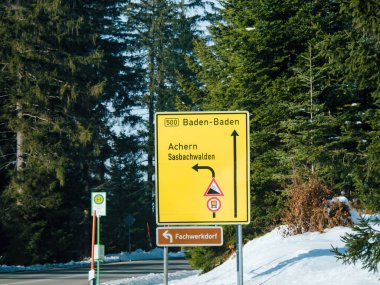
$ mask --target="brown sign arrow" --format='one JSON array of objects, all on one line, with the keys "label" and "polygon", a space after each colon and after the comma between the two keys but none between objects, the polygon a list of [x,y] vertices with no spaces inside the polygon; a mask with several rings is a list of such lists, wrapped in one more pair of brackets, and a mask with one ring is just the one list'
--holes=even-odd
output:
[{"label": "brown sign arrow", "polygon": [[223,231],[222,227],[160,227],[156,229],[157,237],[157,246],[219,246],[223,244]]}]

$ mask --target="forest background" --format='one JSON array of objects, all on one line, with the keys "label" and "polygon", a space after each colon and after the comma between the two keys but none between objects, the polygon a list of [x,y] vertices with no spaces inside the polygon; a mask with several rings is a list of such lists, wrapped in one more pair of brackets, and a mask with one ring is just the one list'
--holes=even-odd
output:
[{"label": "forest background", "polygon": [[[136,220],[132,227],[132,248],[150,249],[155,243],[153,234],[155,226],[154,197],[154,112],[159,111],[220,110],[246,110],[250,112],[251,168],[251,223],[244,227],[244,236],[248,238],[262,234],[289,218],[285,209],[291,208],[292,190],[315,182],[324,187],[320,199],[325,201],[343,193],[362,211],[375,212],[380,210],[380,3],[375,0],[312,1],[296,0],[222,0],[218,2],[203,0],[67,0],[5,0],[0,3],[0,196],[0,264],[25,264],[77,260],[89,255],[91,229],[90,192],[107,191],[107,217],[102,220],[102,240],[108,253],[128,249],[128,216],[132,215]],[[189,258],[215,260],[207,263],[213,267],[230,249],[234,238],[233,227],[227,227],[224,247],[191,249]],[[193,264],[203,267],[202,261]]]}]

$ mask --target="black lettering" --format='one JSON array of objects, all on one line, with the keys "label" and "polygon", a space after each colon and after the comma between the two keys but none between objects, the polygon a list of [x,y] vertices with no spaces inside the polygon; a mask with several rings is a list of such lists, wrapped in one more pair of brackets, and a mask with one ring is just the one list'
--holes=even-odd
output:
[{"label": "black lettering", "polygon": [[239,125],[239,120],[233,120],[228,118],[224,120],[216,118],[214,118],[214,124],[215,126],[220,125],[222,126],[227,125]]}]

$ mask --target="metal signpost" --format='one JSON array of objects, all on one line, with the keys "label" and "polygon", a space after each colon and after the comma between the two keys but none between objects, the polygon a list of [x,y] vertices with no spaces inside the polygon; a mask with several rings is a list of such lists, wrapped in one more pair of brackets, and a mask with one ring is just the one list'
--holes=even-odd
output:
[{"label": "metal signpost", "polygon": [[156,188],[157,224],[161,225],[238,224],[248,224],[250,219],[249,186],[249,137],[248,126],[249,116],[248,112],[178,112],[176,113],[156,113]]},{"label": "metal signpost", "polygon": [[[155,114],[156,170],[156,220],[158,225],[206,225],[235,224],[237,229],[237,262],[238,284],[243,284],[242,233],[242,224],[250,223],[249,150],[249,113],[244,111],[227,112],[160,112]],[[165,284],[167,284],[167,247],[177,243],[184,247],[188,241],[181,237],[180,228],[162,228],[157,230],[157,245],[163,245],[166,253],[164,279]],[[189,233],[185,237],[192,236],[194,241],[203,234]],[[203,237],[210,237],[204,233]],[[204,243],[208,242],[203,239]]]},{"label": "metal signpost", "polygon": [[123,220],[124,220],[124,221],[128,226],[128,234],[129,248],[128,246],[129,250],[129,257],[131,253],[131,224],[132,226],[135,221],[135,219],[131,214],[127,214]]},{"label": "metal signpost", "polygon": [[104,246],[100,244],[100,217],[102,216],[106,216],[106,192],[92,192],[91,195],[91,211],[92,213],[96,213],[97,221],[97,243],[95,247],[95,260],[97,260],[97,272],[96,283],[94,284],[100,284],[100,260],[104,258]]}]

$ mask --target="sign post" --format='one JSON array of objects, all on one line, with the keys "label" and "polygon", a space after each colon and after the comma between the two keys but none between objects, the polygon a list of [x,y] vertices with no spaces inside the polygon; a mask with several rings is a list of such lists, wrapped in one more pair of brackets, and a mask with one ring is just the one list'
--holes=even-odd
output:
[{"label": "sign post", "polygon": [[164,248],[164,285],[168,285],[168,248],[166,245]]},{"label": "sign post", "polygon": [[96,229],[95,231],[96,225],[96,211],[93,211],[92,229],[92,233],[91,252],[91,265],[88,277],[89,283],[89,285],[96,285],[95,275],[94,262],[94,258],[95,252],[94,254],[95,241],[95,237]]},{"label": "sign post", "polygon": [[[242,225],[250,223],[250,203],[249,168],[250,164],[249,145],[249,113],[244,111],[227,112],[159,112],[155,114],[156,170],[156,220],[158,225],[206,225],[235,224],[237,232],[237,262],[238,284],[243,285]],[[181,242],[176,241],[181,234],[175,232],[176,228],[157,229],[157,244],[167,247],[176,244],[186,246],[187,237],[192,236],[194,241],[198,235],[190,233],[186,233],[186,239],[182,238]]]},{"label": "sign post", "polygon": [[128,246],[129,250],[129,257],[131,253],[131,224],[132,226],[135,221],[135,219],[131,214],[127,214],[129,215],[125,216],[124,221],[128,226],[128,234],[129,248]]},{"label": "sign post", "polygon": [[242,231],[242,225],[236,225],[236,246],[237,244],[236,251],[237,271],[237,284],[239,285],[243,285],[243,250]]},{"label": "sign post", "polygon": [[100,256],[99,252],[100,248],[100,216],[101,215],[97,216],[97,252],[97,277],[96,279],[97,285],[101,284],[100,281]]},{"label": "sign post", "polygon": [[91,195],[91,211],[92,213],[96,213],[97,221],[97,243],[96,247],[97,251],[96,253],[97,265],[97,273],[96,284],[100,284],[100,261],[102,258],[103,253],[104,255],[104,248],[100,243],[100,217],[102,216],[106,216],[106,192],[92,192]]}]

